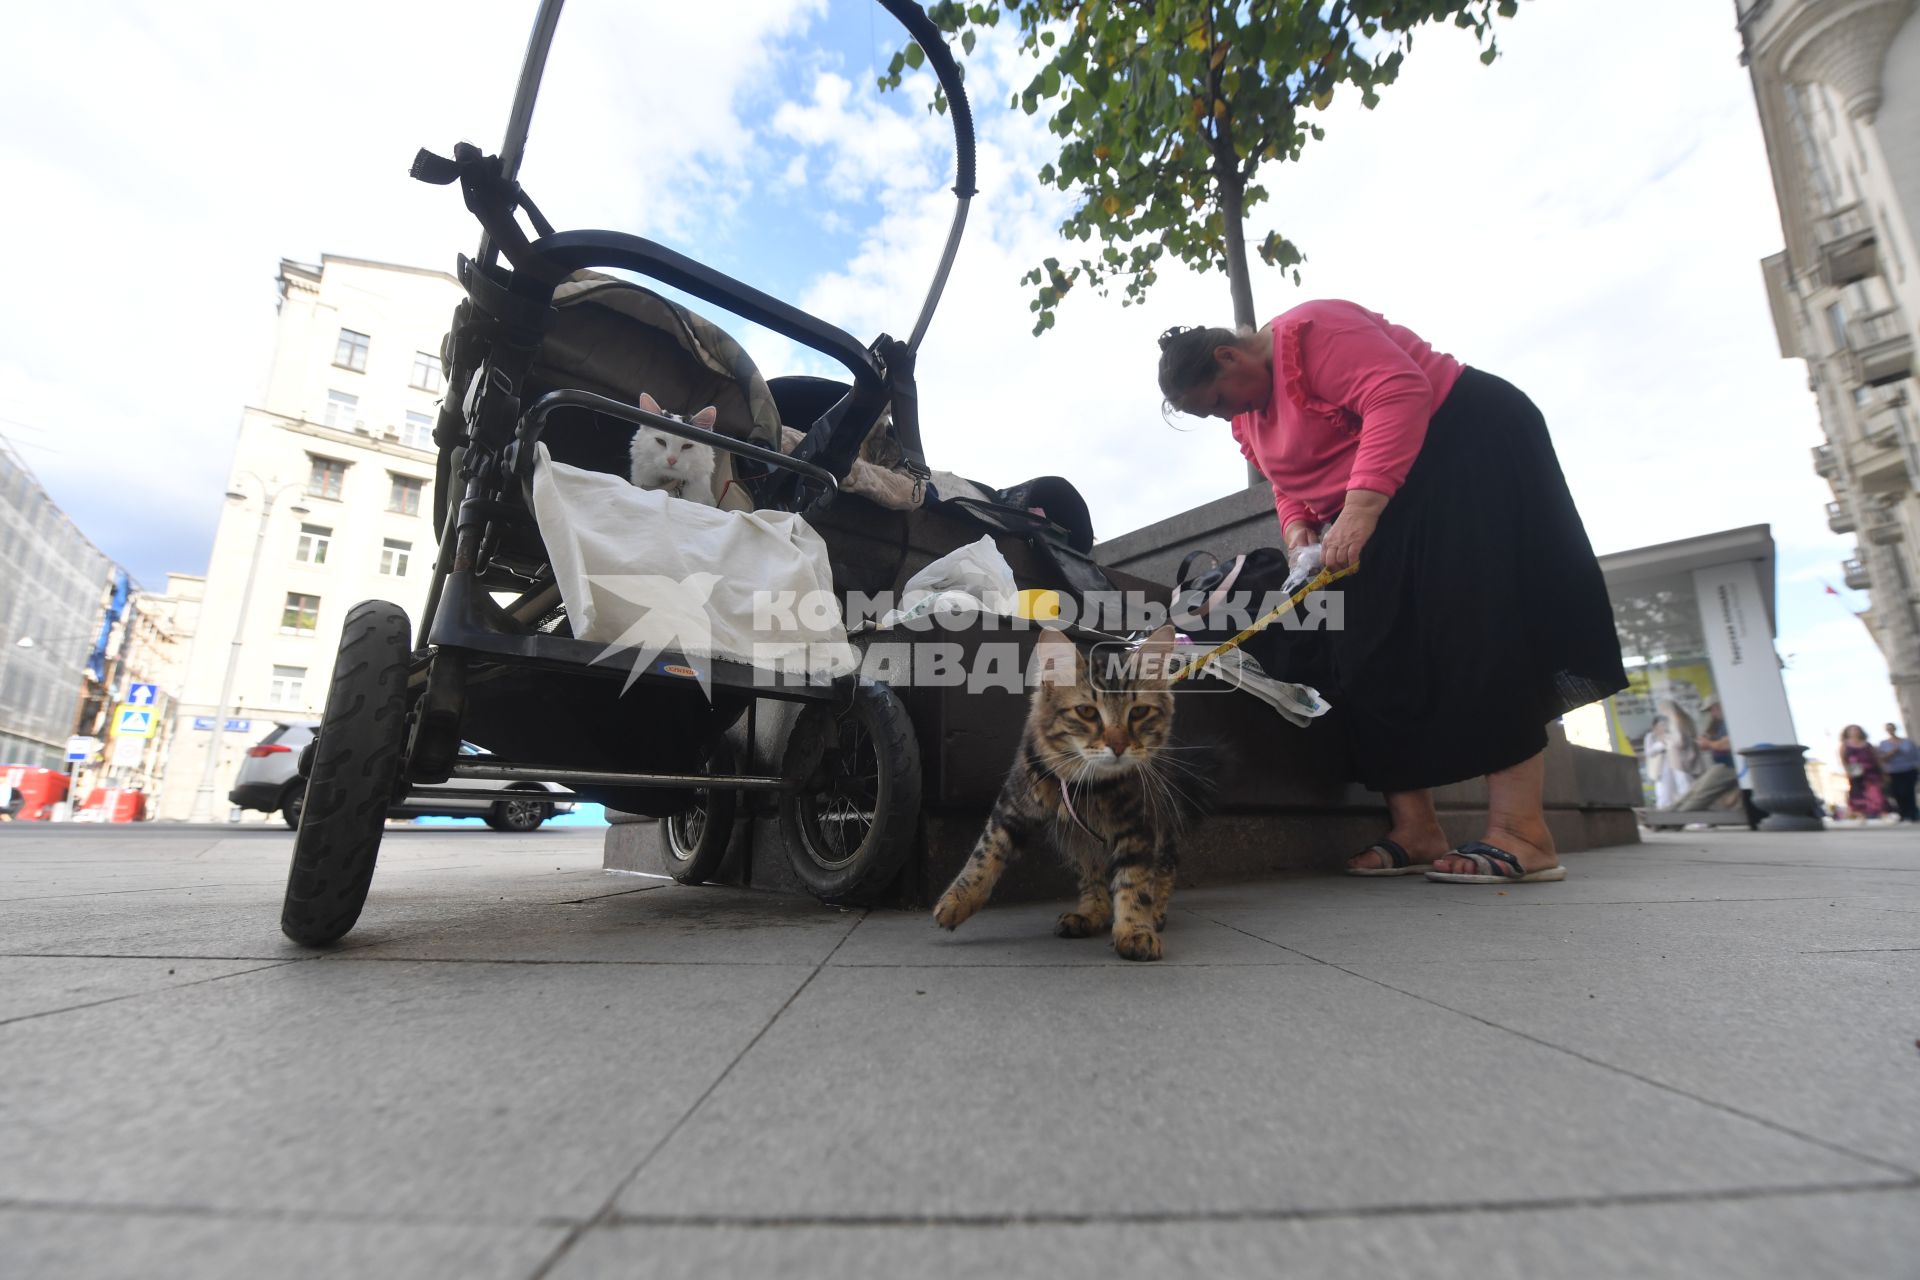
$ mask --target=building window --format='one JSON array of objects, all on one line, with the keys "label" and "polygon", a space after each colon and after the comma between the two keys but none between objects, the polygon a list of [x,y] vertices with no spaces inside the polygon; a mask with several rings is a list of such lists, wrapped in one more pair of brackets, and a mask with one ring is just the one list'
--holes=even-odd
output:
[{"label": "building window", "polygon": [[299,707],[305,704],[304,684],[307,668],[276,666],[272,668],[271,705],[285,707]]},{"label": "building window", "polygon": [[336,366],[359,372],[365,371],[369,342],[368,335],[342,328],[339,333],[334,360]]},{"label": "building window", "polygon": [[332,532],[330,528],[303,523],[296,548],[296,561],[317,565],[325,565]]},{"label": "building window", "polygon": [[417,351],[414,358],[411,385],[416,388],[437,394],[443,389],[444,381],[439,358],[431,353]]},{"label": "building window", "polygon": [[282,632],[301,635],[312,635],[316,632],[319,597],[305,594],[289,592],[286,597],[281,628]]},{"label": "building window", "polygon": [[341,498],[345,471],[349,464],[339,460],[310,455],[311,465],[310,475],[306,490],[307,496],[337,500]]},{"label": "building window", "polygon": [[419,513],[423,481],[413,478],[390,473],[392,482],[388,511],[406,515],[415,515]]},{"label": "building window", "polygon": [[379,571],[382,575],[393,576],[406,576],[411,548],[411,542],[390,539],[384,539],[379,564]]},{"label": "building window", "polygon": [[433,448],[432,438],[433,420],[430,415],[407,410],[406,419],[401,436],[402,443],[410,447],[426,450]]},{"label": "building window", "polygon": [[1836,349],[1845,349],[1848,345],[1845,311],[1839,302],[1828,305],[1825,311]]},{"label": "building window", "polygon": [[361,424],[358,415],[358,396],[330,390],[324,416],[324,425],[343,430],[354,430]]}]

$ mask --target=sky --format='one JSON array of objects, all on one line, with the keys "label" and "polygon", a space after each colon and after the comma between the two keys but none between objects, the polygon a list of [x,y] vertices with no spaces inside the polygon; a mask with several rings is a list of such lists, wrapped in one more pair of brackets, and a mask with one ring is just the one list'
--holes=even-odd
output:
[{"label": "sky", "polygon": [[[1302,162],[1261,174],[1275,197],[1250,219],[1249,241],[1278,227],[1308,253],[1302,287],[1272,271],[1255,278],[1256,309],[1269,316],[1309,297],[1350,297],[1525,389],[1543,408],[1596,551],[1605,552],[1768,522],[1778,545],[1778,642],[1800,738],[1828,757],[1841,725],[1898,718],[1882,658],[1853,613],[1868,602],[1839,581],[1853,540],[1830,534],[1808,450],[1822,438],[1803,363],[1779,358],[1758,262],[1781,247],[1780,225],[1730,2],[1706,0],[1526,0],[1488,68],[1469,34],[1427,29],[1375,112],[1336,96]],[[241,411],[265,381],[278,260],[329,253],[447,269],[478,237],[456,194],[406,179],[413,150],[470,140],[497,150],[534,7],[532,0],[331,0],[327,3],[194,2],[22,6],[0,54],[0,171],[7,175],[8,286],[0,303],[0,429],[82,530],[146,586],[204,569]],[[521,178],[557,225],[621,229],[659,240],[864,337],[910,331],[952,215],[950,136],[922,78],[883,95],[873,79],[901,41],[884,10],[852,0],[729,0],[717,5],[574,0],[562,17]],[[1182,431],[1159,413],[1154,336],[1170,324],[1225,323],[1226,281],[1168,270],[1143,306],[1076,293],[1048,336],[1033,338],[1023,271],[1057,252],[1066,197],[1034,181],[1055,140],[1006,101],[1032,72],[997,38],[967,60],[980,134],[979,187],[957,268],[918,361],[929,463],[1000,486],[1045,473],[1067,475],[1087,496],[1100,537],[1119,535],[1244,484],[1244,463],[1221,422]],[[783,338],[733,324],[767,374],[833,371]]]}]

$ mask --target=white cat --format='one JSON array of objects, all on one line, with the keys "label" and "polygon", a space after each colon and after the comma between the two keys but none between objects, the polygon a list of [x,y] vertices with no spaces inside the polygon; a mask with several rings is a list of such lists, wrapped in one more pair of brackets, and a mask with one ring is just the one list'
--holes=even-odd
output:
[{"label": "white cat", "polygon": [[[718,506],[718,499],[713,490],[716,456],[713,447],[642,426],[635,433],[630,448],[630,480],[638,488],[664,491],[674,496],[709,506]],[[690,425],[712,430],[717,418],[716,408],[708,406],[686,420]],[[658,402],[643,392],[639,399],[640,407],[650,412],[664,412]]]}]

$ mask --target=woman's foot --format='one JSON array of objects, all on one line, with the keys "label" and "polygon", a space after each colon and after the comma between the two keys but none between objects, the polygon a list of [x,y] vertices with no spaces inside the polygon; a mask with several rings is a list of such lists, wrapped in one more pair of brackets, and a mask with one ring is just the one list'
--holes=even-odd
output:
[{"label": "woman's foot", "polygon": [[[1550,832],[1543,823],[1525,830],[1516,830],[1503,827],[1490,827],[1480,841],[1508,854],[1518,861],[1522,874],[1541,872],[1558,866],[1554,843]],[[1434,859],[1432,870],[1447,874],[1478,874],[1486,870],[1471,859],[1449,851]]]},{"label": "woman's foot", "polygon": [[[1403,850],[1409,863],[1424,867],[1433,863],[1435,859],[1448,853],[1451,847],[1443,830],[1436,825],[1430,828],[1405,830],[1395,826],[1381,842],[1391,841]],[[1384,848],[1372,846],[1348,860],[1347,870],[1359,872],[1388,870],[1395,866],[1396,860]]]}]

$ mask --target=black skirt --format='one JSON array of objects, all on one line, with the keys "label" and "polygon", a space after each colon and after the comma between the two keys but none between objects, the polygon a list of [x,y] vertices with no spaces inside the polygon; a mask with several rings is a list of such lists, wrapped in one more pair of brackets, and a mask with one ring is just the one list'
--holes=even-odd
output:
[{"label": "black skirt", "polygon": [[1441,785],[1510,768],[1545,749],[1547,725],[1569,711],[1627,687],[1607,589],[1538,408],[1517,387],[1471,367],[1464,371],[1430,424],[1419,455],[1360,555],[1361,569],[1344,582],[1344,626],[1323,635],[1326,676],[1355,777],[1373,790],[1404,791]]}]

